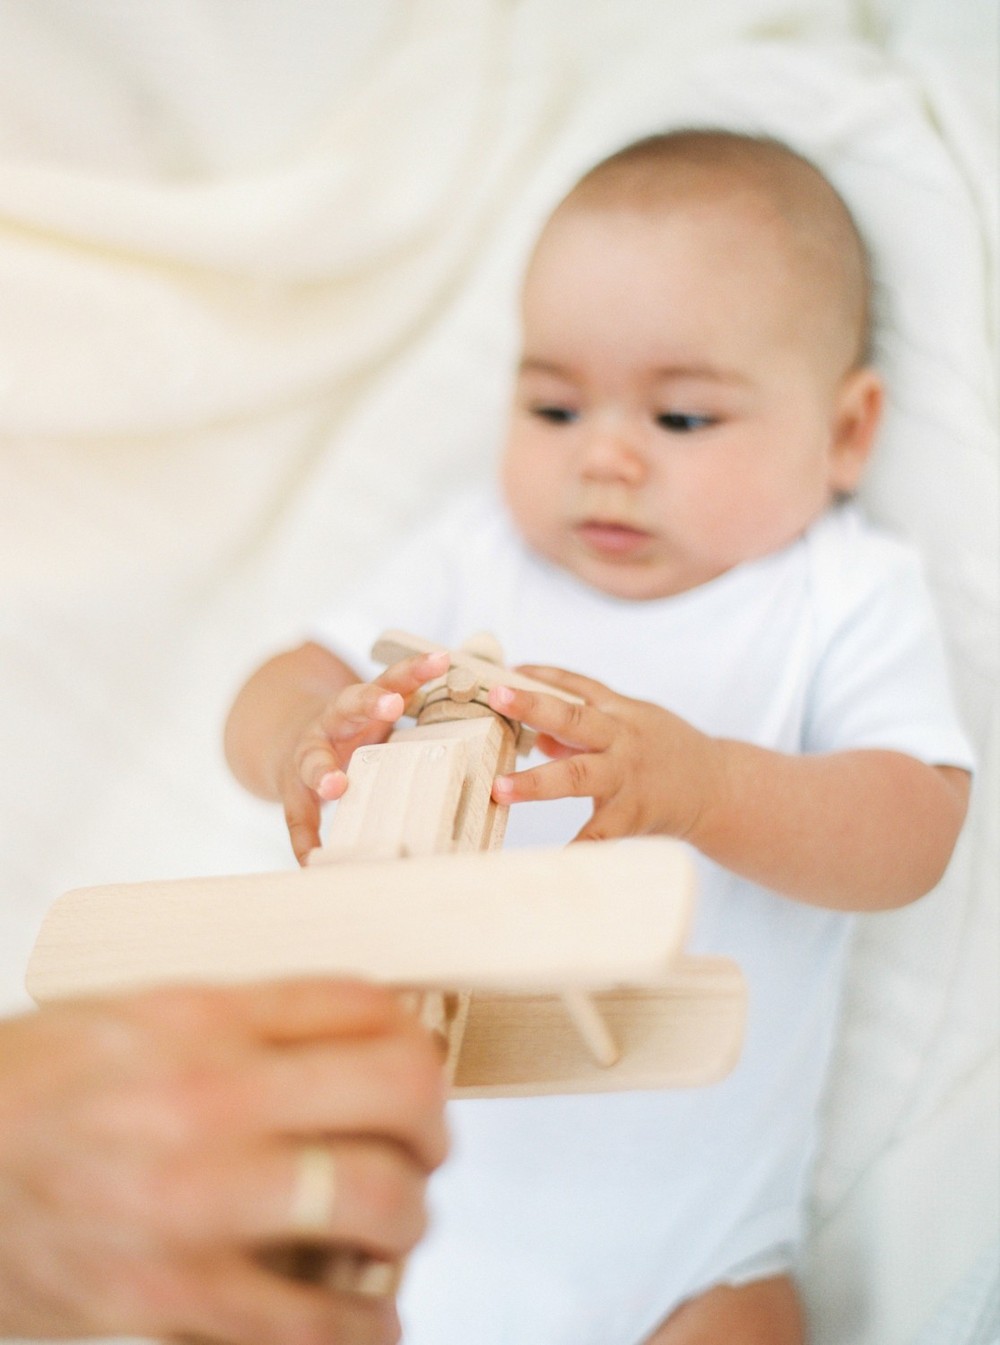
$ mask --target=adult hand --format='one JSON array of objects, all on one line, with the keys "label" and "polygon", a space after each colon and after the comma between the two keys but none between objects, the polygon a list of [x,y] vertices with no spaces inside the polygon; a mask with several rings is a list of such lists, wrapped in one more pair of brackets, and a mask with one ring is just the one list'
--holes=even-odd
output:
[{"label": "adult hand", "polygon": [[304,981],[235,988],[181,988],[55,1005],[0,1025],[0,1336],[195,1336],[229,1345],[383,1344],[399,1338],[394,1304],[290,1281],[266,1267],[268,1249],[303,1240],[303,1215],[308,1214],[310,1242],[391,1261],[406,1255],[423,1231],[425,1179],[445,1155],[444,1082],[438,1047],[388,992],[363,984]]}]

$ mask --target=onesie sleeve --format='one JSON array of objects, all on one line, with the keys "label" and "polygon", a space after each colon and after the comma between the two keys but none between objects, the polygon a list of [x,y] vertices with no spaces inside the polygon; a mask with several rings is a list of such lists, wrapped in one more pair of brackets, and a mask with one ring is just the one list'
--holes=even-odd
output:
[{"label": "onesie sleeve", "polygon": [[814,579],[819,595],[818,648],[805,724],[803,750],[817,753],[854,748],[878,748],[900,751],[928,763],[973,768],[973,751],[955,709],[942,637],[918,556],[911,548],[848,517],[833,525],[842,535],[817,539]]},{"label": "onesie sleeve", "polygon": [[367,680],[382,670],[369,656],[373,643],[385,629],[402,629],[432,640],[447,643],[452,622],[456,577],[461,573],[462,541],[476,508],[475,500],[465,496],[417,528],[339,601],[319,614],[303,636],[328,648]]}]

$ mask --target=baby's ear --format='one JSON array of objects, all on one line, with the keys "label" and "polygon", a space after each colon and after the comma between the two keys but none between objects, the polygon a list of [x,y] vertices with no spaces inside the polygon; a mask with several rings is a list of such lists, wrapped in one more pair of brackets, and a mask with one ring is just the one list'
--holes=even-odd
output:
[{"label": "baby's ear", "polygon": [[852,370],[846,375],[838,391],[830,446],[829,483],[833,494],[850,494],[857,487],[870,454],[881,418],[884,399],[884,387],[880,376],[868,366]]}]

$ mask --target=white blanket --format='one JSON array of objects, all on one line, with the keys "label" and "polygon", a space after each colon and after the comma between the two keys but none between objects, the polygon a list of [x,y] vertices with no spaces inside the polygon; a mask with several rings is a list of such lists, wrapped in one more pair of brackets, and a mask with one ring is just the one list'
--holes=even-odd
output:
[{"label": "white blanket", "polygon": [[847,194],[872,244],[882,285],[881,351],[893,397],[865,497],[874,515],[917,538],[943,611],[964,716],[983,756],[972,821],[943,888],[910,911],[868,919],[859,938],[817,1176],[809,1293],[818,1345],[905,1345],[995,1234],[997,1011],[997,577],[996,330],[988,296],[997,272],[991,0],[857,6],[846,0],[574,0],[148,0],[0,0],[0,761],[0,1008],[20,1007],[22,970],[42,912],[58,892],[83,883],[272,867],[289,861],[278,815],[243,797],[224,773],[218,734],[230,693],[257,659],[296,634],[315,607],[352,582],[390,537],[444,492],[491,470],[515,337],[513,299],[522,255],[547,208],[587,163],[630,137],[674,122],[720,122],[776,132],[816,157]]}]

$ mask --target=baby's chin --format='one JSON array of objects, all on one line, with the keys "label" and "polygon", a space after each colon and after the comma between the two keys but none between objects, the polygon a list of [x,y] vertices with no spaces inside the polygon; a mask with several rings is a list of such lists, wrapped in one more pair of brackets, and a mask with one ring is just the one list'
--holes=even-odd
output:
[{"label": "baby's chin", "polygon": [[696,587],[705,580],[676,571],[668,566],[647,560],[639,560],[627,555],[602,555],[577,547],[568,547],[560,554],[549,553],[546,558],[587,587],[613,599],[630,602],[649,602],[672,597]]}]

